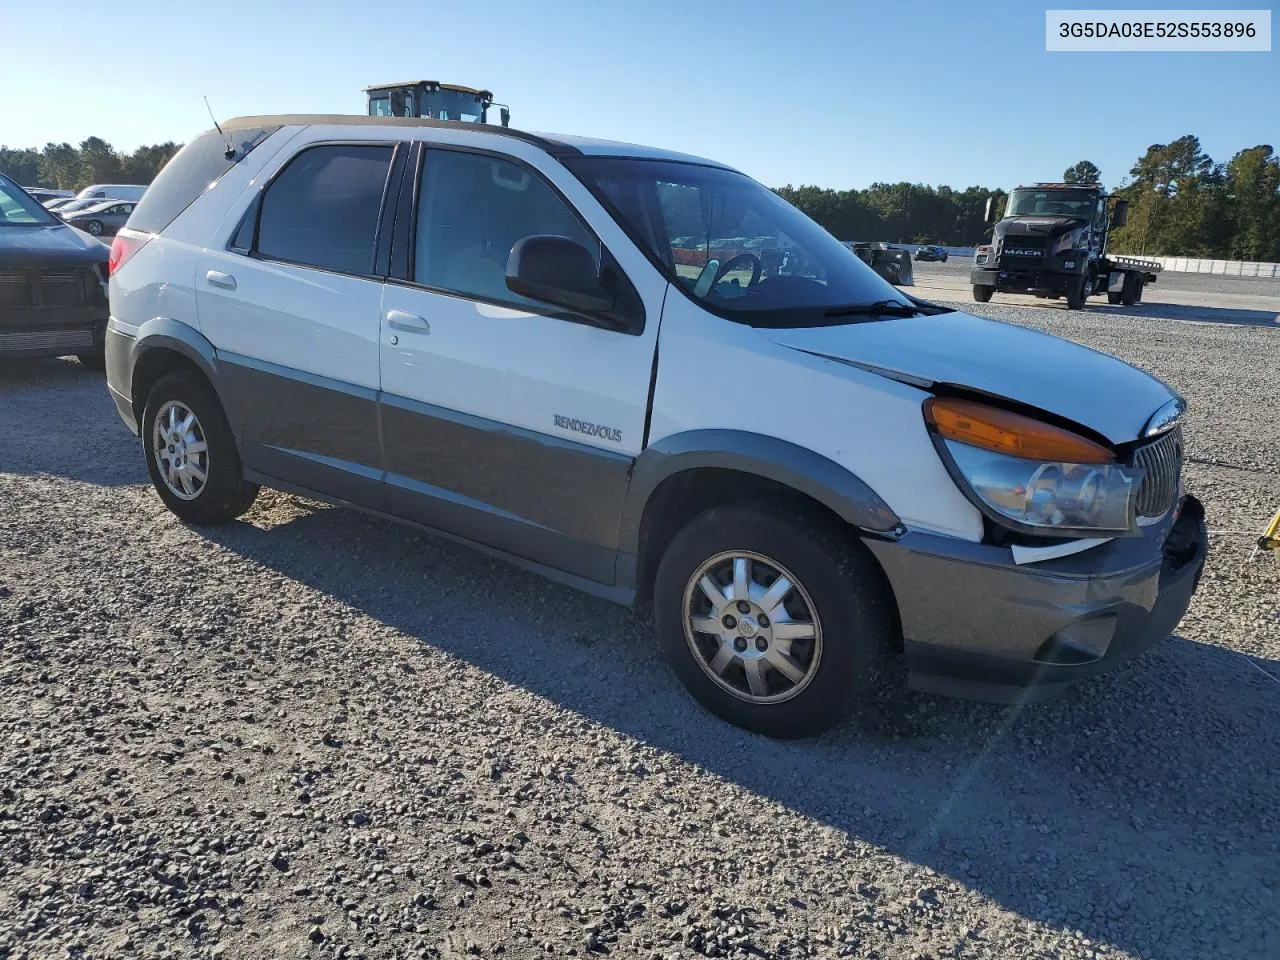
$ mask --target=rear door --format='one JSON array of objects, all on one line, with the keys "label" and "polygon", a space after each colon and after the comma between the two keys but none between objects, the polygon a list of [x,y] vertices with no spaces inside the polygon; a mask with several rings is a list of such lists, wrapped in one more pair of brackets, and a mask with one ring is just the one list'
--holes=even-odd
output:
[{"label": "rear door", "polygon": [[202,252],[195,275],[201,329],[216,348],[228,406],[247,470],[356,503],[378,505],[382,465],[378,436],[379,328],[382,276],[376,260],[379,226],[399,147],[396,142],[308,142],[279,163],[264,188],[247,193],[249,204],[240,221],[230,220],[225,241]]},{"label": "rear door", "polygon": [[[578,181],[543,152],[514,140],[501,152],[432,145],[405,179],[416,188],[416,210],[397,229],[392,272],[382,303],[381,356],[388,507],[405,516],[576,575],[612,584],[620,514],[632,463],[643,447],[648,398],[665,283]],[[607,329],[507,290],[504,271],[512,245],[524,237],[542,234],[567,236],[585,245],[643,306],[643,317],[626,332]]]}]

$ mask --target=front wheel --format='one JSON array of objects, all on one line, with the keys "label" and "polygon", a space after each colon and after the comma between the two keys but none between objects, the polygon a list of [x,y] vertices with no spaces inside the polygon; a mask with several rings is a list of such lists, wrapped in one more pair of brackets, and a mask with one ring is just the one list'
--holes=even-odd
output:
[{"label": "front wheel", "polygon": [[941,256],[941,261],[942,263],[946,263],[948,259],[948,254],[944,252]]},{"label": "front wheel", "polygon": [[1109,305],[1117,305],[1121,303],[1122,297],[1121,292],[1108,292],[1107,296]]},{"label": "front wheel", "polygon": [[156,490],[167,507],[182,520],[201,526],[230,521],[245,512],[256,498],[259,487],[244,480],[235,441],[219,401],[207,382],[192,371],[179,371],[161,377],[151,389],[145,405],[141,434],[145,445],[148,470]]},{"label": "front wheel", "polygon": [[1067,292],[1067,308],[1073,310],[1078,310],[1084,307],[1092,290],[1092,282],[1087,274],[1083,274],[1078,280]]},{"label": "front wheel", "polygon": [[77,358],[81,365],[87,370],[98,372],[105,372],[105,354],[102,352],[84,352],[77,354]]},{"label": "front wheel", "polygon": [[86,223],[85,228],[88,233],[96,237],[102,235],[104,231],[104,226],[102,222],[97,220],[91,220]]},{"label": "front wheel", "polygon": [[973,298],[976,302],[985,303],[990,301],[994,292],[994,287],[989,285],[973,284]]},{"label": "front wheel", "polygon": [[880,683],[891,632],[891,594],[875,561],[862,545],[839,535],[826,523],[795,510],[780,511],[764,506],[727,506],[705,511],[676,536],[662,558],[655,583],[654,600],[660,644],[684,685],[709,711],[734,724],[772,737],[791,738],[815,734],[836,724],[855,706],[871,697]]}]

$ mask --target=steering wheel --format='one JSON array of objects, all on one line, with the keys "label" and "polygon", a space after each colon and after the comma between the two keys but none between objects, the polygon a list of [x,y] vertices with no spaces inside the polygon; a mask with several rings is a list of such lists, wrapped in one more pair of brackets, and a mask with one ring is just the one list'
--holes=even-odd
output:
[{"label": "steering wheel", "polygon": [[740,261],[750,261],[752,265],[752,274],[748,286],[752,286],[759,282],[762,269],[761,260],[753,254],[744,252],[733,257],[721,265],[717,270],[711,285],[713,288],[726,275],[738,265]]}]

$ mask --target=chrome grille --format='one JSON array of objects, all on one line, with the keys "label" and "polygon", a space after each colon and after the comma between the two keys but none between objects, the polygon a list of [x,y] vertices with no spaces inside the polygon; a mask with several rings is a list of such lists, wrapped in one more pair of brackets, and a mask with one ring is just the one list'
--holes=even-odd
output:
[{"label": "chrome grille", "polygon": [[1134,466],[1145,470],[1145,475],[1137,494],[1136,511],[1140,517],[1160,517],[1173,506],[1178,495],[1183,457],[1183,441],[1181,427],[1176,427],[1151,443],[1137,449],[1134,455]]}]

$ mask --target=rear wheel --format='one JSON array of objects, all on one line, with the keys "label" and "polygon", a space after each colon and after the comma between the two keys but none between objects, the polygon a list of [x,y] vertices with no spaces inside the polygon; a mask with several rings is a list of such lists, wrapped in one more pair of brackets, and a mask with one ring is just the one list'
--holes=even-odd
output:
[{"label": "rear wheel", "polygon": [[141,432],[146,451],[148,469],[152,482],[167,507],[184,521],[196,524],[214,524],[229,521],[244,513],[256,498],[259,487],[245,481],[232,432],[216,395],[203,379],[188,370],[165,375],[152,387],[145,405]]},{"label": "rear wheel", "polygon": [[90,220],[85,225],[85,230],[93,236],[99,236],[103,234],[104,230],[104,226],[102,222],[97,220]]},{"label": "rear wheel", "polygon": [[1118,292],[1108,292],[1107,296],[1109,304],[1116,305],[1121,303],[1122,295]]},{"label": "rear wheel", "polygon": [[1135,304],[1140,300],[1143,283],[1143,278],[1132,274],[1126,276],[1122,292],[1122,301],[1124,305],[1131,306]]},{"label": "rear wheel", "polygon": [[989,285],[973,284],[973,298],[976,302],[985,303],[990,301],[994,292],[994,287]]},{"label": "rear wheel", "polygon": [[720,507],[702,513],[674,538],[661,560],[653,592],[660,644],[685,687],[709,710],[733,724],[774,737],[789,738],[811,735],[832,726],[877,690],[891,633],[890,595],[877,564],[864,547],[834,532],[828,524],[791,509],[785,514],[764,505]]}]

